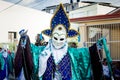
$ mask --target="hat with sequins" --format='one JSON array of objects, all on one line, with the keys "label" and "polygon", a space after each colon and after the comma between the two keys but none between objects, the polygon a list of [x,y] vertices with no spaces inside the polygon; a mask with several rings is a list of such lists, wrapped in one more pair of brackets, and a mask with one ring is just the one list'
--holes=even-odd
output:
[{"label": "hat with sequins", "polygon": [[67,37],[73,37],[78,35],[79,34],[76,30],[72,29],[70,29],[70,22],[68,17],[66,13],[62,4],[60,4],[57,11],[56,12],[51,20],[50,29],[45,29],[47,30],[42,31],[42,33],[48,36],[51,36],[53,31],[54,31],[56,26],[59,25],[63,25],[66,31],[67,35]]}]

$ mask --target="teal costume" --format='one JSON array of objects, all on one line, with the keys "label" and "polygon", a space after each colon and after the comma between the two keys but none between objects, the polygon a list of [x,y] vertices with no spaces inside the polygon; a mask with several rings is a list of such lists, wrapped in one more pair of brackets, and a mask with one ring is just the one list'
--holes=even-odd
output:
[{"label": "teal costume", "polygon": [[[72,65],[71,63],[72,73],[72,80],[90,80],[91,79],[91,75],[90,72],[91,74],[90,59],[89,52],[88,48],[77,48],[79,49],[75,48],[68,48],[68,52],[70,56],[71,61]],[[42,46],[38,47],[34,45],[32,44],[31,43],[31,48],[33,59],[34,64],[34,68],[33,79],[36,80],[38,77],[37,73],[38,74],[39,57],[40,53],[44,50],[45,47],[40,47]]]},{"label": "teal costume", "polygon": [[0,54],[0,70],[3,70],[4,69],[4,65],[5,63],[3,57],[2,59],[3,56],[1,52]]},{"label": "teal costume", "polygon": [[[8,54],[6,58],[4,56],[3,58],[3,53],[0,53],[0,80],[3,80],[6,76],[7,78],[9,74],[13,74],[13,60],[10,54]],[[6,66],[7,66],[7,67],[6,68]],[[6,70],[7,70],[7,71],[6,72]]]},{"label": "teal costume", "polygon": [[[91,65],[92,67],[91,60],[89,50],[88,48],[71,48],[69,47],[67,52],[69,53],[71,61],[71,65],[72,79],[70,80],[91,80],[91,75],[92,77],[91,72],[92,70]],[[38,78],[41,80],[43,79],[38,77],[39,59],[39,56],[41,53],[45,48],[44,46],[36,46],[33,44],[31,44],[31,48],[32,54],[34,65],[33,78],[34,80],[38,80]],[[102,45],[105,52],[106,56],[110,71],[111,71],[111,75],[112,75],[111,66],[110,67],[112,60],[113,59],[111,59],[109,50],[107,46],[106,40],[107,39],[103,38],[99,40],[98,41],[98,47],[102,47]],[[102,79],[102,75],[99,79],[100,80]]]},{"label": "teal costume", "polygon": [[[61,3],[57,12],[56,12],[51,21],[51,25],[50,29],[49,29],[42,31],[43,34],[47,34],[46,35],[51,37],[50,41],[49,41],[47,46],[37,46],[33,44],[30,44],[30,47],[32,56],[33,64],[33,68],[32,79],[35,80],[71,80],[91,80],[91,72],[94,67],[94,66],[91,65],[91,58],[90,56],[95,54],[90,54],[89,48],[72,48],[68,47],[67,39],[66,36],[69,37],[73,37],[78,35],[79,33],[76,31],[72,29],[70,29],[70,25],[69,20],[66,14],[65,13],[64,9]],[[103,44],[99,46],[101,46],[104,45],[105,50],[106,54],[108,52],[105,45],[106,45],[106,43],[104,43],[104,39],[97,42],[99,42],[98,46],[101,42]],[[97,80],[100,80],[101,76],[100,77],[99,76]],[[98,63],[98,64],[102,65],[99,63]],[[92,57],[94,57],[93,55]],[[98,58],[97,60],[99,60]],[[95,64],[94,62],[93,64]],[[92,66],[92,68],[90,67]]]},{"label": "teal costume", "polygon": [[[66,36],[69,37],[74,37],[80,34],[75,30],[74,29],[70,29],[70,23],[66,13],[65,12],[65,11],[62,4],[59,5],[61,6],[59,6],[57,11],[53,17],[51,21],[50,29],[49,29],[42,31],[42,33],[52,38],[51,40],[53,40],[47,44],[53,44],[48,47],[49,48],[51,49],[49,50],[51,51],[46,52],[48,51],[44,52],[47,53],[49,56],[50,58],[49,52],[53,55],[55,63],[56,62],[57,62],[59,56],[60,57],[61,57],[58,62],[60,62],[57,64],[62,64],[58,66],[61,68],[57,70],[55,68],[55,72],[54,69],[52,70],[51,71],[47,69],[46,70],[43,75],[42,78],[46,80],[44,75],[47,73],[50,73],[52,71],[53,78],[55,79],[57,76],[58,78],[59,76],[58,80],[59,78],[60,80],[60,77],[63,77],[62,80],[88,80],[86,79],[90,80],[91,76],[90,71],[91,73],[90,64],[90,59],[89,52],[88,48],[70,48],[66,45],[68,44],[66,40],[65,42],[66,38],[67,40]],[[43,48],[41,47],[37,47],[33,45],[31,45],[32,50],[34,59],[38,60],[38,58],[37,56],[42,52]],[[54,67],[54,63],[52,63],[52,58],[49,62],[49,58],[48,57],[47,66],[46,68],[52,69],[48,66],[50,66],[50,62]],[[54,75],[57,71],[59,72],[55,77],[55,78],[54,77]],[[64,61],[64,59],[66,56],[70,56],[66,58],[66,61]],[[39,70],[37,68],[39,67],[35,66],[36,70],[35,71]],[[57,59],[55,59],[56,55],[56,54],[58,54]],[[36,60],[35,63],[36,61],[35,65],[39,63]],[[42,72],[43,68],[42,70],[41,68],[41,74]],[[46,79],[49,80],[53,80],[51,79]],[[61,76],[58,75],[60,73]],[[42,64],[38,64],[41,65],[42,67]],[[64,64],[66,64],[67,65],[62,65]],[[72,69],[69,70],[69,68],[70,68]],[[60,50],[63,50],[63,53],[62,51]],[[65,55],[64,57],[62,56]],[[41,60],[42,61],[45,59]],[[67,62],[68,59],[68,64]],[[69,62],[70,59],[70,64]],[[48,49],[44,49],[46,50]],[[57,53],[55,52],[57,51]],[[65,69],[66,67],[67,69]],[[63,37],[60,37],[61,36]],[[61,46],[62,45],[64,46]],[[60,46],[62,47],[59,47]],[[51,48],[52,47],[54,48]],[[56,49],[57,48],[59,49]],[[60,52],[61,51],[61,54]],[[64,70],[66,71],[63,71]],[[66,76],[63,76],[64,75]]]},{"label": "teal costume", "polygon": [[[36,46],[33,44],[31,44],[31,48],[33,60],[34,66],[33,79],[36,80],[39,78],[39,80],[54,80],[52,79],[61,80],[91,80],[91,73],[93,68],[97,68],[96,67],[91,65],[91,60],[93,65],[97,64],[92,61],[95,61],[91,59],[91,55],[92,55],[93,58],[94,56],[94,49],[93,51],[92,49],[93,53],[91,54],[90,54],[89,48],[71,48],[67,46],[67,41],[64,41],[67,39],[66,36],[69,37],[73,37],[78,35],[79,33],[76,31],[72,29],[70,29],[70,23],[68,18],[66,14],[62,5],[61,3],[57,11],[53,17],[51,21],[51,24],[50,29],[45,29],[47,30],[42,31],[42,33],[50,37],[51,37],[51,42],[49,41],[47,46],[46,47],[40,46]],[[103,44],[99,46],[105,45],[104,46],[107,44],[104,44],[104,39],[97,42],[99,42],[98,46],[101,42]],[[98,64],[98,65],[102,65],[99,60],[100,59],[96,59]],[[100,73],[101,75],[97,78],[94,79],[101,80],[100,78],[102,77],[102,73]],[[101,68],[97,71],[101,71],[103,69]],[[93,74],[97,74],[96,71],[94,71],[95,73]],[[57,64],[59,68],[56,67]],[[97,51],[96,49],[95,53]],[[54,74],[57,73],[57,75]],[[96,45],[95,47],[97,47]],[[97,53],[96,55],[98,55]],[[98,56],[97,58],[99,58]],[[68,60],[68,64],[67,62]],[[59,58],[61,59],[58,59]],[[67,65],[64,65],[65,64]],[[68,69],[65,69],[66,68]]]}]

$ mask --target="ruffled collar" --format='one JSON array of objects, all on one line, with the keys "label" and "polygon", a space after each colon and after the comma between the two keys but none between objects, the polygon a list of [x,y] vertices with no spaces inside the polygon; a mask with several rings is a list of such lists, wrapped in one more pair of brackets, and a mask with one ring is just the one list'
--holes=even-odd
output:
[{"label": "ruffled collar", "polygon": [[67,41],[64,46],[65,47],[63,47],[59,49],[55,49],[53,45],[51,43],[51,50],[53,58],[55,62],[55,64],[58,64],[64,57],[67,53],[68,47]]}]

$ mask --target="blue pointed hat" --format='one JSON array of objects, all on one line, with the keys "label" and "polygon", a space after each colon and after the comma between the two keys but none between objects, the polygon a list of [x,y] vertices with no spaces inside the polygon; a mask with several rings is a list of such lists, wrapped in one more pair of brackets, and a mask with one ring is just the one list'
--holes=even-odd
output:
[{"label": "blue pointed hat", "polygon": [[65,28],[67,33],[67,37],[73,37],[78,35],[79,33],[76,31],[72,29],[70,29],[70,22],[64,9],[62,4],[60,4],[57,11],[56,12],[51,20],[51,25],[50,29],[45,29],[47,30],[42,31],[42,33],[48,36],[51,36],[54,29],[57,25],[62,24]]}]

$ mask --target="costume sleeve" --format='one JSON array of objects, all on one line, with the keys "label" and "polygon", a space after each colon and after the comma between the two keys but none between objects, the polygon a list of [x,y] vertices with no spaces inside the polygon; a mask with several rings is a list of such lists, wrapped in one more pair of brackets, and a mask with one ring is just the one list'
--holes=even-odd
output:
[{"label": "costume sleeve", "polygon": [[8,60],[7,58],[8,64],[9,72],[12,73],[13,73],[13,60],[11,55],[9,53],[8,55]]},{"label": "costume sleeve", "polygon": [[90,57],[88,48],[69,48],[69,53],[71,57],[72,61],[72,80],[90,80],[91,76],[91,72],[90,61]]},{"label": "costume sleeve", "polygon": [[38,80],[38,75],[39,61],[39,56],[43,50],[44,48],[44,46],[37,46],[33,44],[31,44],[31,50],[33,61],[34,66],[33,69],[34,67],[33,71],[34,69],[33,74],[33,80],[37,80],[36,79]]},{"label": "costume sleeve", "polygon": [[3,70],[4,69],[4,65],[5,63],[3,58],[2,57],[2,53],[0,53],[0,70]]},{"label": "costume sleeve", "polygon": [[96,80],[101,80],[102,79],[102,75],[103,71],[102,66],[100,55],[100,52],[97,47],[97,44],[96,43],[94,44],[90,47],[89,48],[91,60],[92,70],[93,78]]}]

